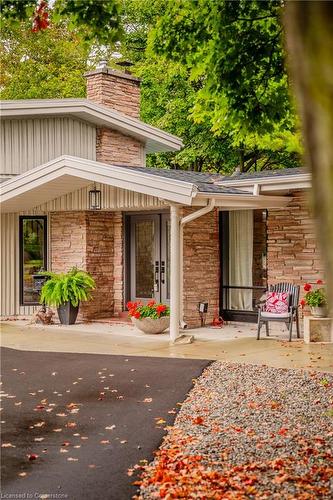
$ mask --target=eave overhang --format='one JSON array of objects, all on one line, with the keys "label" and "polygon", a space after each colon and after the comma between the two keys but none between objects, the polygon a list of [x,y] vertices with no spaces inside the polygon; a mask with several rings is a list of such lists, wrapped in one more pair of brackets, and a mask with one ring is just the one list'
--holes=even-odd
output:
[{"label": "eave overhang", "polygon": [[139,120],[111,109],[103,105],[100,105],[86,99],[31,99],[27,100],[16,100],[0,101],[0,114],[1,118],[22,119],[56,116],[72,116],[94,124],[99,127],[108,127],[130,136],[144,143],[146,152],[151,153],[170,151],[178,151],[184,146],[181,139],[158,128],[149,125]]},{"label": "eave overhang", "polygon": [[291,199],[285,196],[255,195],[249,193],[201,192],[195,184],[167,177],[152,175],[147,171],[137,170],[130,168],[110,165],[90,160],[69,156],[62,156],[43,165],[36,167],[1,184],[0,191],[0,207],[2,212],[18,212],[31,209],[69,193],[90,185],[94,182],[142,194],[159,198],[166,204],[176,203],[182,206],[205,206],[209,200],[213,198],[216,206],[225,209],[284,208]]}]

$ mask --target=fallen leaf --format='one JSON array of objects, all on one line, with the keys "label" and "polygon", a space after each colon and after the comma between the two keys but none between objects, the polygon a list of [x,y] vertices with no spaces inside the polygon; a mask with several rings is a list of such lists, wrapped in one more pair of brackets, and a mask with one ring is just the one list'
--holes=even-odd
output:
[{"label": "fallen leaf", "polygon": [[200,416],[196,417],[196,418],[192,420],[194,424],[198,425],[202,425],[204,421],[202,417]]},{"label": "fallen leaf", "polygon": [[20,472],[22,473],[18,473],[18,476],[22,477],[26,477],[27,475],[27,473],[25,472]]},{"label": "fallen leaf", "polygon": [[28,454],[27,456],[29,461],[33,461],[37,459],[38,457],[38,455],[36,454]]},{"label": "fallen leaf", "polygon": [[127,443],[127,440],[124,440],[120,441],[121,444],[123,444]]},{"label": "fallen leaf", "polygon": [[37,437],[33,439],[35,440],[34,441],[38,442],[42,442],[44,439],[44,437]]},{"label": "fallen leaf", "polygon": [[102,440],[101,439],[100,444],[108,444],[111,442],[108,440]]},{"label": "fallen leaf", "polygon": [[3,448],[15,448],[16,446],[10,443],[2,443],[1,446]]},{"label": "fallen leaf", "polygon": [[153,401],[153,399],[151,398],[145,398],[143,401],[143,403],[149,403]]},{"label": "fallen leaf", "polygon": [[105,427],[106,430],[112,430],[117,426],[114,425],[109,426]]},{"label": "fallen leaf", "polygon": [[68,456],[67,461],[71,461],[73,462],[76,461],[74,462],[78,461],[78,458],[69,457]]}]

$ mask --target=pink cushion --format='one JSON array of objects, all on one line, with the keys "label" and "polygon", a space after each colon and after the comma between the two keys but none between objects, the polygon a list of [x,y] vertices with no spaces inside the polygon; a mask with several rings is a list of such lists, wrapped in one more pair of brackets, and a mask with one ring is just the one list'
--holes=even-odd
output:
[{"label": "pink cushion", "polygon": [[281,314],[288,312],[289,304],[289,299],[290,297],[288,293],[284,292],[268,292],[266,301],[265,306],[265,311],[270,313]]}]

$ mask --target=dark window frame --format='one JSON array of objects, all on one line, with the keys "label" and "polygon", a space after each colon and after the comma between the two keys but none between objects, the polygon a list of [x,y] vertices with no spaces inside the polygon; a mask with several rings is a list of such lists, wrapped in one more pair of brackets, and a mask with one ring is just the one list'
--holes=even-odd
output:
[{"label": "dark window frame", "polygon": [[39,305],[39,302],[28,302],[24,301],[24,271],[23,267],[24,263],[23,246],[23,223],[25,219],[32,220],[36,219],[44,221],[44,268],[47,269],[48,257],[48,240],[47,215],[20,215],[19,218],[19,294],[20,306],[30,306]]},{"label": "dark window frame", "polygon": [[[219,219],[220,249],[220,259],[222,275],[220,282],[220,315],[227,321],[236,321],[253,323],[257,322],[258,314],[256,311],[248,311],[229,309],[226,307],[228,290],[232,288],[239,289],[260,290],[264,293],[267,289],[267,286],[254,286],[250,287],[234,286],[229,285],[229,211],[221,211]],[[267,237],[267,226],[268,212],[266,208],[266,232],[265,251],[267,257],[267,250],[268,246]]]}]

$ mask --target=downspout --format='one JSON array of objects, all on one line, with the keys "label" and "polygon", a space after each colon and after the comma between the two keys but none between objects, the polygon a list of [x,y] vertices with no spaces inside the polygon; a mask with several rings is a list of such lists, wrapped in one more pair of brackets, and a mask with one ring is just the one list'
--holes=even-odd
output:
[{"label": "downspout", "polygon": [[185,224],[186,224],[212,211],[215,207],[215,199],[211,198],[206,206],[186,216],[181,218],[180,223],[180,328],[187,328],[187,324],[184,320],[183,293],[183,280],[184,276],[183,267],[183,231]]}]

